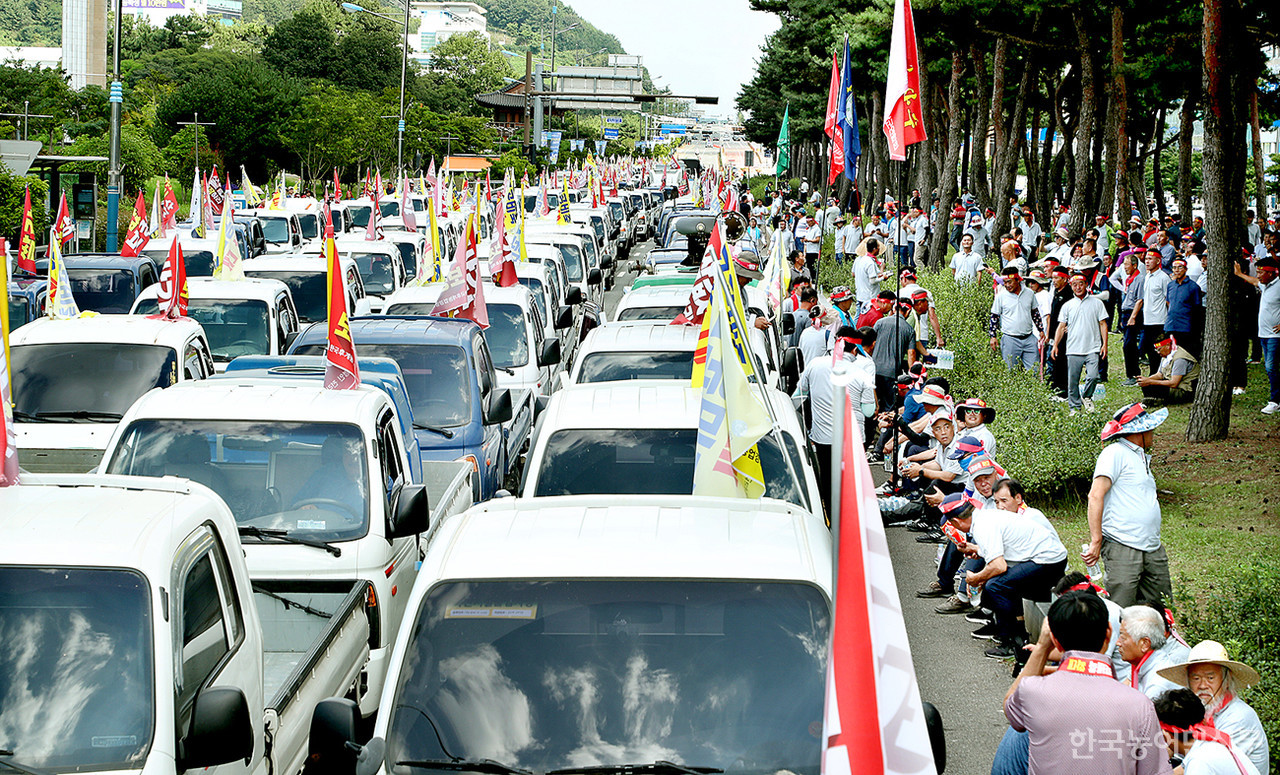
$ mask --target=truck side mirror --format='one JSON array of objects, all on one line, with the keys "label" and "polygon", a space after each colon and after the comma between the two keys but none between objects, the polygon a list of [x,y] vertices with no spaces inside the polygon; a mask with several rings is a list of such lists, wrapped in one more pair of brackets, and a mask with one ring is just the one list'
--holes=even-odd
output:
[{"label": "truck side mirror", "polygon": [[243,760],[247,765],[252,758],[254,750],[254,741],[247,700],[242,690],[234,687],[208,687],[198,693],[194,702],[188,735],[181,741],[178,756],[178,771],[215,766]]},{"label": "truck side mirror", "polygon": [[425,531],[429,525],[430,510],[427,491],[425,485],[405,485],[400,490],[393,506],[387,529],[387,537],[391,539],[414,536]]},{"label": "truck side mirror", "polygon": [[357,742],[360,716],[359,706],[355,701],[344,698],[328,698],[318,702],[313,711],[310,727],[307,771],[334,775],[355,775],[358,750],[353,748]]},{"label": "truck side mirror", "polygon": [[944,772],[946,763],[946,744],[942,718],[935,706],[928,702],[922,702],[922,708],[938,775]]},{"label": "truck side mirror", "polygon": [[[572,308],[569,306],[561,306],[558,311],[554,323],[554,330],[563,330],[571,327],[573,321]],[[576,286],[573,290],[577,291]]]},{"label": "truck side mirror", "polygon": [[[538,358],[538,367],[548,367],[560,363],[561,359],[561,348],[559,339],[553,338],[544,342],[542,350]],[[568,311],[567,307],[564,311]]]},{"label": "truck side mirror", "polygon": [[605,255],[601,261],[601,267],[605,269],[611,269],[614,265],[614,257]]},{"label": "truck side mirror", "polygon": [[570,286],[566,292],[566,304],[571,305],[581,304],[583,300],[582,290],[576,286]]},{"label": "truck side mirror", "polygon": [[803,369],[803,355],[798,347],[789,347],[783,352],[781,373],[784,381],[785,391],[789,394],[793,393],[797,386]]},{"label": "truck side mirror", "polygon": [[597,268],[594,268],[589,271],[587,281],[588,285],[597,285],[601,284],[603,279],[601,271]]},{"label": "truck side mirror", "polygon": [[509,389],[500,389],[491,395],[489,407],[485,414],[484,425],[495,425],[510,421],[513,416],[513,406]]},{"label": "truck side mirror", "polygon": [[282,352],[287,352],[288,350],[293,344],[300,334],[300,330],[295,330],[286,334],[280,348]]},{"label": "truck side mirror", "polygon": [[785,313],[782,317],[782,334],[785,336],[789,336],[794,333],[796,325],[794,313]]}]

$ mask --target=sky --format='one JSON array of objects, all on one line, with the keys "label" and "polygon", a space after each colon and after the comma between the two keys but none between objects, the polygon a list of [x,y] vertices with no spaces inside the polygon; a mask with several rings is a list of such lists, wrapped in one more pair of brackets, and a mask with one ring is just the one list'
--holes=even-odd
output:
[{"label": "sky", "polygon": [[751,10],[747,0],[648,0],[644,2],[621,2],[617,0],[568,0],[568,5],[602,31],[615,35],[629,54],[641,56],[655,83],[677,94],[719,97],[719,105],[703,106],[709,115],[728,117],[736,115],[735,101],[742,84],[752,79],[764,39],[781,25],[777,15]]}]

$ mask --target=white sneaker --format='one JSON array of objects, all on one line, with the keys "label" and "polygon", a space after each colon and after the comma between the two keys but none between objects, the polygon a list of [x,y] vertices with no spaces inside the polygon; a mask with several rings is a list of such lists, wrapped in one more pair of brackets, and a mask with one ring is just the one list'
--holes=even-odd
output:
[{"label": "white sneaker", "polygon": [[1270,415],[1280,412],[1280,403],[1272,401],[1262,408],[1261,412]]},{"label": "white sneaker", "polygon": [[1246,392],[1245,388],[1239,387],[1235,387],[1237,388],[1233,388],[1233,395],[1242,395]]},{"label": "white sneaker", "polygon": [[1095,410],[1095,408],[1093,400],[1088,398],[1083,398],[1082,402],[1084,410],[1089,413],[1093,413]]}]

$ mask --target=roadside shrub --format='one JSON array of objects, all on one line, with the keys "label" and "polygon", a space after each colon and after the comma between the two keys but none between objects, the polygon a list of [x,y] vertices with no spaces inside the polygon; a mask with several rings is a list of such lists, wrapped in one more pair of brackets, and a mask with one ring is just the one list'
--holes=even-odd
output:
[{"label": "roadside shrub", "polygon": [[[1191,646],[1201,640],[1214,640],[1223,644],[1232,658],[1252,666],[1264,679],[1259,683],[1241,695],[1258,713],[1269,741],[1280,740],[1280,683],[1275,679],[1280,673],[1280,597],[1275,593],[1280,587],[1280,561],[1273,557],[1258,557],[1247,570],[1237,572],[1208,587],[1199,597],[1174,592],[1179,605],[1180,627]],[[1190,586],[1181,582],[1174,589],[1187,590]]]}]

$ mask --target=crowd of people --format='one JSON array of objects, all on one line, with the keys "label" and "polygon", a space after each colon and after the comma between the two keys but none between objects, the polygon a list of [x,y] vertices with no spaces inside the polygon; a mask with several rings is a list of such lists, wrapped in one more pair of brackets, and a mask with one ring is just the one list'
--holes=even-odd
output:
[{"label": "crowd of people", "polygon": [[[1116,324],[1124,334],[1125,376],[1144,391],[1145,401],[1124,406],[1104,425],[1088,498],[1088,535],[1076,545],[1087,575],[1068,569],[1071,550],[1016,477],[999,464],[998,409],[976,396],[957,401],[947,378],[928,366],[929,345],[944,343],[936,308],[895,243],[882,244],[881,219],[852,223],[840,212],[822,214],[840,229],[862,229],[854,251],[837,231],[835,260],[847,267],[854,283],[829,292],[830,310],[823,310],[803,246],[790,248],[796,283],[782,310],[800,316],[788,343],[800,347],[807,365],[795,401],[807,408],[824,497],[829,492],[833,378],[840,372],[861,423],[854,422],[873,464],[883,465],[891,478],[878,490],[884,522],[917,533],[916,541],[935,545],[933,580],[915,594],[940,616],[964,617],[988,658],[1013,662],[1015,679],[1003,706],[1010,725],[995,756],[992,775],[1067,772],[1167,772],[1177,760],[1185,773],[1269,773],[1269,747],[1259,716],[1240,695],[1261,677],[1212,640],[1189,646],[1169,610],[1173,588],[1161,532],[1162,517],[1150,455],[1155,430],[1169,415],[1159,404],[1189,400],[1199,376],[1204,272],[1202,230],[1181,255],[1171,249],[1176,237],[1163,227],[1149,246],[1145,235],[1110,228],[1102,216],[1080,246],[1059,226],[1047,253],[1029,210],[1022,209],[1023,229],[994,243],[975,218],[953,219],[959,249],[950,265],[956,282],[970,282],[986,273],[995,286],[988,324],[991,346],[1009,368],[1041,372],[1072,407],[1092,411],[1092,390],[1105,377],[1109,335]],[[1258,333],[1275,391],[1275,345],[1280,344],[1275,259],[1260,254],[1231,268],[1241,283],[1258,287]]]},{"label": "crowd of people", "polygon": [[[1263,363],[1270,391],[1258,408],[1270,416],[1280,409],[1280,231],[1249,214],[1241,254],[1220,261],[1207,254],[1204,219],[1172,215],[1144,220],[1135,215],[1122,224],[1106,214],[1095,215],[1081,234],[1068,231],[1070,210],[1064,207],[1043,228],[1032,208],[1010,199],[1011,230],[996,236],[989,231],[995,211],[979,209],[969,195],[954,202],[949,215],[936,199],[926,208],[918,191],[900,205],[890,200],[865,216],[845,213],[833,197],[823,203],[819,192],[803,187],[800,201],[771,191],[748,206],[753,219],[770,225],[770,251],[799,251],[808,283],[816,283],[819,258],[833,260],[847,276],[856,302],[853,319],[870,310],[883,289],[894,286],[895,272],[916,271],[917,264],[942,265],[928,258],[927,242],[941,220],[954,250],[944,265],[957,283],[991,282],[995,289],[991,311],[992,347],[1011,369],[1027,369],[1042,377],[1072,410],[1093,411],[1095,391],[1114,374],[1126,386],[1138,386],[1149,406],[1192,401],[1200,378],[1208,278],[1217,271],[1230,273],[1230,305],[1244,314],[1232,315],[1230,383],[1237,396],[1247,391],[1247,362]],[[1119,333],[1119,353],[1107,349],[1111,333]],[[833,238],[831,255],[821,254],[824,235]]]}]

